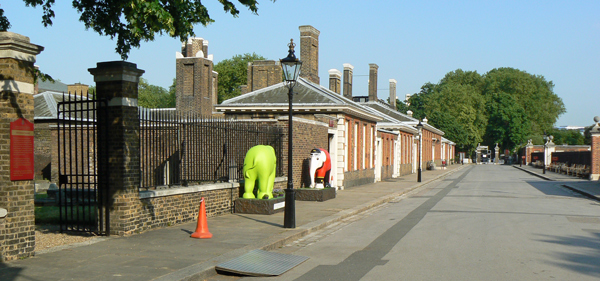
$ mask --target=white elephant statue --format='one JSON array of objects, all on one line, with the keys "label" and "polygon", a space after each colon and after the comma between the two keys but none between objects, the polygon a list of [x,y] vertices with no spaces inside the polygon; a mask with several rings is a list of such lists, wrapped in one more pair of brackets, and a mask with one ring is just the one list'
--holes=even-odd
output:
[{"label": "white elephant statue", "polygon": [[325,188],[326,185],[330,185],[331,158],[329,154],[325,149],[316,148],[311,150],[311,158],[309,171],[310,173],[311,182],[310,187],[313,188]]}]

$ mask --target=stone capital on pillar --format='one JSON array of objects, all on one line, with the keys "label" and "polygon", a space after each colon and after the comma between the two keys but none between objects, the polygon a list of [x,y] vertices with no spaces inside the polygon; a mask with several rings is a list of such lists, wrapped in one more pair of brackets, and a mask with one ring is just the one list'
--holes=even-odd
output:
[{"label": "stone capital on pillar", "polygon": [[44,48],[44,47],[30,43],[30,39],[28,37],[15,33],[5,31],[0,33],[0,62],[4,65],[13,65],[15,66],[3,67],[0,70],[0,90],[4,92],[12,92],[26,94],[34,94],[35,68],[34,64],[36,57]]},{"label": "stone capital on pillar", "polygon": [[103,62],[97,63],[97,67],[88,69],[89,72],[94,76],[94,80],[96,83],[96,91],[99,99],[108,99],[109,103],[108,106],[137,106],[138,90],[138,85],[140,78],[145,71],[137,68],[137,65],[133,63],[122,61],[112,61],[110,62]]}]

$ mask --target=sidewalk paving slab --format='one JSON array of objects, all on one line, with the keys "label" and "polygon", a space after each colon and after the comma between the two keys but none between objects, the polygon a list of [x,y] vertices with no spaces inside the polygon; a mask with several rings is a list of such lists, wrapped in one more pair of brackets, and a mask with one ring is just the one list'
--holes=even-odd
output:
[{"label": "sidewalk paving slab", "polygon": [[514,165],[513,167],[519,169],[528,173],[549,181],[556,181],[561,182],[561,185],[567,188],[583,195],[591,199],[595,200],[600,201],[600,181],[593,181],[559,173],[557,173],[547,170],[545,174],[543,174],[543,169],[537,168],[527,165]]},{"label": "sidewalk paving slab", "polygon": [[296,229],[283,229],[283,212],[271,215],[239,214],[230,214],[208,218],[207,222],[209,230],[214,236],[210,239],[196,239],[188,237],[196,228],[196,221],[159,229],[150,230],[140,234],[126,237],[101,237],[80,245],[61,248],[57,251],[40,253],[31,258],[8,262],[0,263],[0,280],[199,280],[215,275],[215,266],[244,254],[254,249],[273,250],[332,224],[387,202],[399,196],[436,180],[447,176],[471,165],[452,165],[444,170],[423,171],[423,183],[416,183],[417,174],[413,174],[376,183],[349,188],[337,192],[336,198],[324,202],[296,201]]}]

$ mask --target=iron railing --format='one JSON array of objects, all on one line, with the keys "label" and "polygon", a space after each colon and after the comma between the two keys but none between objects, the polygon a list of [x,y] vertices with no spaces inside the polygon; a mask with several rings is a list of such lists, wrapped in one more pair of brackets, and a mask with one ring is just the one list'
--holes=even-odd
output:
[{"label": "iron railing", "polygon": [[105,145],[98,137],[98,131],[97,112],[99,108],[106,108],[99,105],[107,102],[92,99],[92,97],[80,95],[63,94],[62,100],[57,103],[57,126],[59,187],[58,198],[60,227],[60,231],[94,232],[100,235],[107,235],[109,231],[108,211],[106,204],[108,194],[99,183],[100,174],[104,164],[100,161],[97,152],[100,145]]},{"label": "iron railing", "polygon": [[[172,109],[152,109],[140,108],[140,156],[141,178],[140,188],[145,189],[168,188],[174,186],[182,186],[212,182],[236,181],[243,178],[242,171],[245,154],[252,147],[259,144],[270,145],[275,149],[277,158],[281,159],[282,135],[282,129],[276,126],[248,121],[217,118],[194,115],[184,115]],[[280,160],[277,164],[277,176],[282,175],[282,164]]]}]

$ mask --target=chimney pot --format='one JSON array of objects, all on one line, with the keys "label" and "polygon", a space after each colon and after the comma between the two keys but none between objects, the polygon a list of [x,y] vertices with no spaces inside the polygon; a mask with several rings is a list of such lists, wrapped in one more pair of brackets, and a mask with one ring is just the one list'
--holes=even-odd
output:
[{"label": "chimney pot", "polygon": [[300,33],[300,59],[302,60],[302,64],[300,76],[305,78],[310,81],[316,84],[320,84],[320,80],[318,74],[319,48],[319,42],[318,38],[320,34],[320,31],[310,25],[304,25],[299,27]]},{"label": "chimney pot", "polygon": [[376,64],[369,64],[369,101],[377,102],[378,101],[377,92],[377,83],[378,69],[378,65]]},{"label": "chimney pot", "polygon": [[343,80],[344,78],[343,85],[343,96],[351,100],[353,95],[352,92],[353,70],[354,66],[350,65],[352,64],[344,63],[346,64],[343,64],[344,69],[343,74],[344,75]]},{"label": "chimney pot", "polygon": [[389,93],[390,105],[393,110],[396,110],[396,91],[397,81],[394,79],[389,79]]},{"label": "chimney pot", "polygon": [[340,88],[341,80],[341,75],[342,75],[340,71],[336,69],[330,69],[329,72],[329,89],[334,92],[338,94],[340,94],[341,90]]}]

